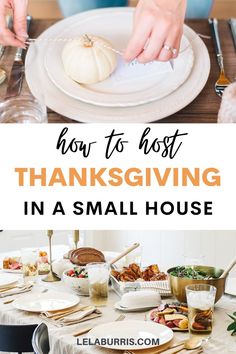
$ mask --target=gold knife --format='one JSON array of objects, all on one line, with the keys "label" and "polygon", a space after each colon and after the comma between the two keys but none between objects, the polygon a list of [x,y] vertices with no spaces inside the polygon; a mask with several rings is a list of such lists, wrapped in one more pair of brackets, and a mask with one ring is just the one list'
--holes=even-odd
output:
[{"label": "gold knife", "polygon": [[[17,50],[15,56],[14,61],[10,75],[6,94],[5,99],[18,96],[20,95],[24,78],[24,74],[25,70],[24,65],[24,61],[27,50],[22,48],[17,48]],[[27,31],[29,31],[30,24],[32,19],[31,16],[27,16]]]}]

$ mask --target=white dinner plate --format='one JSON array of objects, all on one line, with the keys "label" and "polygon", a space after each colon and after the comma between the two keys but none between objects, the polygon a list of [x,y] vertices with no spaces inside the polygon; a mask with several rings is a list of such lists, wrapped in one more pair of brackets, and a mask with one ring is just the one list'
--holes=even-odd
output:
[{"label": "white dinner plate", "polygon": [[72,307],[76,305],[80,302],[80,298],[78,296],[69,294],[70,293],[56,292],[51,291],[46,293],[33,293],[22,296],[14,301],[13,305],[16,309],[25,311],[30,312],[37,312],[56,311],[63,310]]},{"label": "white dinner plate", "polygon": [[19,276],[12,275],[8,274],[1,274],[0,277],[0,289],[3,288],[16,284],[19,280]]},{"label": "white dinner plate", "polygon": [[115,306],[115,309],[125,312],[140,312],[150,310],[148,309],[153,308],[153,306],[149,306],[137,308],[124,307],[122,306],[120,301],[116,303],[115,302],[114,308]]},{"label": "white dinner plate", "polygon": [[[44,64],[49,77],[56,86],[67,95],[84,102],[100,106],[115,107],[124,107],[135,106],[151,102],[164,97],[170,94],[183,84],[188,78],[193,66],[193,51],[188,39],[184,35],[181,47],[182,54],[174,62],[174,70],[171,69],[170,63],[155,62],[147,65],[133,64],[123,66],[124,62],[119,54],[117,56],[119,67],[107,80],[93,85],[80,85],[67,76],[64,70],[62,59],[62,53],[65,43],[60,41],[51,42],[45,55],[45,59]],[[79,14],[71,26],[64,26],[65,20],[61,22],[61,29],[56,36],[61,39],[77,38],[87,33],[102,37],[109,40],[114,48],[123,51],[131,35],[133,18],[133,10],[128,9],[125,11],[105,11],[101,10],[85,14],[83,13]]]},{"label": "white dinner plate", "polygon": [[[80,122],[95,123],[106,123],[110,122],[117,123],[143,123],[156,121],[171,115],[182,109],[194,100],[204,87],[207,81],[210,70],[210,58],[206,46],[196,33],[186,25],[184,28],[184,34],[191,43],[194,55],[194,64],[189,77],[179,88],[169,95],[159,100],[147,104],[134,107],[119,108],[109,107],[101,107],[88,104],[72,98],[65,94],[55,86],[49,78],[43,64],[45,59],[45,56],[51,44],[43,39],[58,37],[57,36],[66,27],[73,26],[79,15],[76,15],[63,21],[63,29],[60,21],[45,31],[40,37],[41,40],[36,44],[31,45],[28,51],[26,62],[26,80],[33,95],[40,100],[44,100],[45,104],[51,109],[57,113]],[[110,9],[105,9],[101,10],[93,10],[93,12],[105,13],[111,11]],[[120,14],[120,9],[112,9],[112,11],[118,11]],[[124,8],[123,11],[131,11]]]},{"label": "white dinner plate", "polygon": [[[95,326],[88,334],[88,335],[94,343],[96,339],[100,340],[104,338],[111,339],[121,339],[121,338],[126,340],[126,344],[119,345],[110,343],[105,345],[100,344],[100,346],[111,349],[116,350],[133,350],[146,349],[160,346],[169,342],[173,339],[173,331],[169,328],[162,325],[144,321],[126,320],[128,321],[121,321],[113,322]],[[128,343],[127,342],[132,338],[136,343],[138,339],[152,339],[156,340],[159,339],[159,346],[151,343],[143,343],[135,346]]]},{"label": "white dinner plate", "polygon": [[23,269],[14,269],[16,270],[12,269],[2,269],[2,272],[6,273],[17,274],[23,274]]},{"label": "white dinner plate", "polygon": [[236,278],[227,278],[225,293],[229,295],[236,296]]}]

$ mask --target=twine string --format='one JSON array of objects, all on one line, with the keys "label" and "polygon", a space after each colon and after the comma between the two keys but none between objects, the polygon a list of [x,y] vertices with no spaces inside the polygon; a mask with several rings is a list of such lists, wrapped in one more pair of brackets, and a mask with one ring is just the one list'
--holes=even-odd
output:
[{"label": "twine string", "polygon": [[[37,38],[39,39],[33,38],[28,38],[25,43],[25,44],[29,45],[42,42],[60,42],[64,43],[68,42],[77,41],[81,39],[73,38]],[[120,50],[116,49],[111,46],[106,44],[103,42],[98,40],[93,37],[90,38],[92,39],[94,44],[109,50],[121,56],[123,56],[124,52]],[[184,49],[180,50],[179,54],[182,54],[188,50],[196,39],[201,38],[209,40],[211,39],[211,36],[206,35],[199,33],[197,33],[194,39],[189,42],[189,43]]]}]

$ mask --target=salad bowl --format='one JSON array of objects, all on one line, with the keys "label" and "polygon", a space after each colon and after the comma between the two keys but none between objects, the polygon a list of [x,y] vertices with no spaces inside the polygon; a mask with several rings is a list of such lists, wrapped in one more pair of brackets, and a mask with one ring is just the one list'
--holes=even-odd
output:
[{"label": "salad bowl", "polygon": [[172,293],[176,298],[176,299],[182,303],[187,303],[185,288],[186,286],[194,284],[207,284],[215,286],[217,289],[216,295],[215,302],[218,302],[225,292],[225,288],[227,275],[223,278],[222,276],[225,270],[214,267],[208,266],[200,266],[202,265],[196,266],[197,265],[191,266],[182,266],[174,267],[170,268],[167,272],[169,276],[170,285]]}]

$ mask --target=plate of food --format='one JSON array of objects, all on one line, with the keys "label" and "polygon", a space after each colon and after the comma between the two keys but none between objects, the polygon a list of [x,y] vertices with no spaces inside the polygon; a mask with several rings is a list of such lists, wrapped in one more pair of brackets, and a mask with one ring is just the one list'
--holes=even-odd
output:
[{"label": "plate of food", "polygon": [[136,61],[127,64],[121,57],[132,32],[133,8],[125,11],[100,11],[90,12],[88,17],[81,15],[78,21],[74,22],[72,26],[65,27],[51,43],[46,53],[44,63],[48,76],[55,85],[68,96],[81,101],[99,106],[114,107],[125,107],[142,105],[165,97],[180,87],[190,75],[194,61],[193,50],[188,38],[184,35],[182,39],[180,55],[173,63],[173,68],[169,62],[165,63],[156,61],[146,64],[140,64]]},{"label": "plate of food", "polygon": [[[20,256],[9,256],[11,257],[6,257],[3,259],[2,268],[3,272],[8,273],[18,274],[22,274],[23,272],[23,267],[22,263],[21,258]],[[43,275],[48,273],[49,271],[49,264],[47,252],[43,251],[40,250],[38,256],[38,269],[39,275]]]},{"label": "plate of food", "polygon": [[124,267],[121,269],[112,269],[111,274],[111,278],[113,289],[120,295],[124,294],[125,292],[143,289],[154,289],[158,290],[161,296],[170,296],[171,294],[170,288],[169,286],[168,275],[160,270],[157,264],[142,268],[136,263],[131,263],[128,267]]},{"label": "plate of food", "polygon": [[149,313],[148,318],[155,323],[161,324],[170,328],[174,331],[178,331],[183,332],[188,331],[189,322],[188,321],[188,307],[184,304],[160,304],[156,309],[152,309]]},{"label": "plate of food", "polygon": [[[91,123],[101,122],[106,123],[110,122],[115,123],[137,123],[154,122],[171,115],[182,109],[189,104],[197,97],[204,87],[208,79],[210,70],[210,60],[208,51],[202,39],[189,26],[184,26],[184,34],[190,43],[193,51],[194,60],[192,69],[190,75],[181,86],[170,94],[162,98],[143,105],[124,107],[109,107],[97,106],[83,102],[66,94],[54,84],[49,77],[44,64],[47,53],[50,48],[53,39],[57,38],[64,30],[74,26],[77,23],[95,13],[99,15],[110,13],[110,9],[100,9],[85,13],[81,13],[58,22],[41,34],[35,44],[30,45],[27,54],[25,66],[27,83],[33,95],[40,100],[44,98],[46,105],[51,109],[61,115],[77,121]],[[124,8],[125,9],[113,9],[114,14],[117,12],[128,12],[133,10]]]}]

